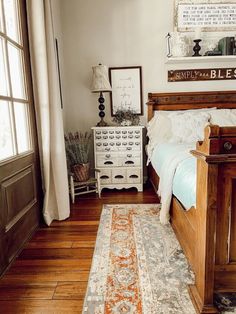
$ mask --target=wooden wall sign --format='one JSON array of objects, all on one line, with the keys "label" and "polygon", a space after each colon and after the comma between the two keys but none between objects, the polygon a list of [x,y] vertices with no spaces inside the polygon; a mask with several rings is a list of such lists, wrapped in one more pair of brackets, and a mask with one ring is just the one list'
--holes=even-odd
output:
[{"label": "wooden wall sign", "polygon": [[194,81],[215,80],[235,80],[236,78],[236,68],[215,68],[211,69],[198,69],[176,70],[169,70],[168,73],[168,82],[190,81]]}]

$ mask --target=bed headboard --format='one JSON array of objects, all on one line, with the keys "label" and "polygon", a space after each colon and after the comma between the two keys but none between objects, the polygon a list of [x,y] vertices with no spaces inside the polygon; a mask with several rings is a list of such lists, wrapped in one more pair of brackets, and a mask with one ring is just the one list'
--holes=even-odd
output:
[{"label": "bed headboard", "polygon": [[162,93],[149,93],[147,105],[148,105],[148,121],[153,117],[154,111],[159,110],[180,110],[195,109],[216,107],[219,108],[236,108],[236,91],[215,91],[211,92],[184,92]]}]

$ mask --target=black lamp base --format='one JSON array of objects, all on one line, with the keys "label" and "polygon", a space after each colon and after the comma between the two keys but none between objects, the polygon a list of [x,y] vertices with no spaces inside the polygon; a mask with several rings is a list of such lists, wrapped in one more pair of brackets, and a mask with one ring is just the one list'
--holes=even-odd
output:
[{"label": "black lamp base", "polygon": [[97,124],[98,127],[108,126],[108,125],[104,120],[105,114],[104,109],[105,111],[105,106],[104,104],[105,100],[101,91],[100,94],[98,101],[99,103],[99,107],[100,113],[99,111],[99,116],[101,119]]},{"label": "black lamp base", "polygon": [[103,119],[102,117],[101,120],[98,122],[96,126],[99,127],[101,127],[108,126],[108,125]]}]

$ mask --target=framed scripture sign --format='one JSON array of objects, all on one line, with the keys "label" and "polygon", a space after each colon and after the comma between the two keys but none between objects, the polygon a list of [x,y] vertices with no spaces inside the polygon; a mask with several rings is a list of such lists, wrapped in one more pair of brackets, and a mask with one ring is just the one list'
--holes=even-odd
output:
[{"label": "framed scripture sign", "polygon": [[109,67],[109,77],[112,88],[111,99],[111,115],[115,116],[117,110],[123,110],[125,111],[130,110],[134,113],[138,115],[143,115],[142,88],[142,79],[141,66],[132,66],[130,67]]},{"label": "framed scripture sign", "polygon": [[195,0],[175,0],[175,25],[178,31],[193,31],[197,28],[200,28],[205,31],[234,31],[236,26],[236,0]]}]

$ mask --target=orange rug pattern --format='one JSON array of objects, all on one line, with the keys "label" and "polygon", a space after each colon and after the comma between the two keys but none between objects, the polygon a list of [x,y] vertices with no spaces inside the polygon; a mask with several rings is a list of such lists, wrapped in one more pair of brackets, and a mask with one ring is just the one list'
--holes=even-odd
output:
[{"label": "orange rug pattern", "polygon": [[[114,313],[132,313],[141,314],[142,312],[141,292],[139,287],[138,268],[135,243],[134,239],[133,220],[133,215],[137,212],[134,208],[130,210],[126,210],[125,208],[114,208],[112,217],[111,234],[111,243],[112,243],[110,255],[110,264],[107,281],[107,289],[105,305],[105,313],[109,314]],[[149,214],[152,213],[153,209],[151,209]]]}]

